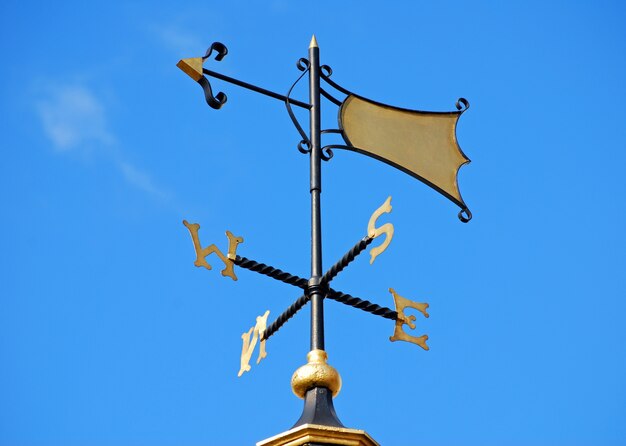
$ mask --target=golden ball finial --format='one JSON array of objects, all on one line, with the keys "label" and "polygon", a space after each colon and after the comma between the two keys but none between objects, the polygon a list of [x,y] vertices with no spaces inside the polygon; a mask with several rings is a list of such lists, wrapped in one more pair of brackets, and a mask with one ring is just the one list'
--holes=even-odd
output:
[{"label": "golden ball finial", "polygon": [[325,351],[317,349],[310,351],[307,355],[308,363],[295,371],[292,377],[291,384],[294,394],[300,398],[303,399],[307,391],[315,387],[325,387],[332,393],[333,398],[339,393],[342,384],[340,376],[336,369],[327,364],[328,355]]}]

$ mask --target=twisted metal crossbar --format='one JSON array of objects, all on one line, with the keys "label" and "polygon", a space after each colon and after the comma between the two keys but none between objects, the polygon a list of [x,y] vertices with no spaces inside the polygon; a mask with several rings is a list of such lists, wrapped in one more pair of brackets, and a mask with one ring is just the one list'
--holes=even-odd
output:
[{"label": "twisted metal crossbar", "polygon": [[[390,308],[381,306],[364,299],[332,289],[326,286],[373,242],[373,237],[367,236],[358,242],[337,262],[324,274],[320,281],[320,285],[326,289],[325,297],[384,318],[398,320],[398,313]],[[288,284],[305,290],[305,294],[301,296],[271,323],[267,327],[263,333],[262,340],[267,340],[274,334],[290,319],[309,302],[310,298],[308,292],[309,281],[263,263],[237,255],[232,261],[238,266],[259,273]]]},{"label": "twisted metal crossbar", "polygon": [[258,262],[238,255],[232,261],[238,266],[267,276],[291,285],[304,289],[306,289],[308,285],[308,280],[291,274],[263,263]]},{"label": "twisted metal crossbar", "polygon": [[[330,288],[326,294],[326,298],[339,302],[384,318],[390,319],[394,321],[398,319],[398,313],[387,307],[383,307],[379,305],[352,295],[341,292]],[[275,321],[268,325],[261,339],[266,340],[274,334],[305,305],[309,302],[309,296],[305,294],[301,296],[279,316]]]},{"label": "twisted metal crossbar", "polygon": [[336,263],[325,273],[321,280],[322,284],[327,284],[334,278],[358,256],[374,239],[374,238],[367,236],[362,239],[356,244]]},{"label": "twisted metal crossbar", "polygon": [[331,288],[326,295],[326,297],[336,301],[362,310],[381,317],[393,320],[397,320],[399,316],[397,312],[387,307],[382,307],[369,301],[335,290]]},{"label": "twisted metal crossbar", "polygon": [[301,296],[289,307],[274,321],[266,328],[261,339],[266,340],[279,330],[282,326],[300,310],[303,306],[307,304],[309,300],[309,296],[305,294]]}]

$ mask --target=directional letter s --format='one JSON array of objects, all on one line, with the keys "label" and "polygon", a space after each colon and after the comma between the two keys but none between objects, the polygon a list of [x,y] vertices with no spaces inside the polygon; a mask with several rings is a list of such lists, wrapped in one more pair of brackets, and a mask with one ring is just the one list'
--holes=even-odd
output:
[{"label": "directional letter s", "polygon": [[391,196],[389,196],[385,202],[371,215],[368,225],[368,237],[375,238],[385,233],[386,235],[385,241],[380,245],[371,249],[370,252],[371,257],[370,264],[372,264],[378,255],[385,251],[392,239],[394,232],[394,228],[391,223],[387,223],[378,228],[375,227],[376,221],[383,213],[390,213],[392,209],[391,202]]}]

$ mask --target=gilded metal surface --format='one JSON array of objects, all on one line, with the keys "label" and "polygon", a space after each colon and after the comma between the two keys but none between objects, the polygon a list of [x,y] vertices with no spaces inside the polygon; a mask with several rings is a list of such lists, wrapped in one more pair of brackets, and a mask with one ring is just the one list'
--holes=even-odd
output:
[{"label": "gilded metal surface", "polygon": [[242,339],[243,343],[240,364],[240,369],[238,373],[238,378],[245,372],[251,369],[249,362],[256,346],[260,339],[259,355],[256,363],[259,364],[261,360],[265,358],[267,355],[265,348],[266,341],[262,338],[267,325],[267,319],[270,313],[268,309],[263,316],[258,316],[256,319],[256,324],[249,331],[242,334]]},{"label": "gilded metal surface", "polygon": [[398,318],[395,324],[394,334],[390,338],[391,342],[400,340],[416,344],[426,350],[430,348],[426,345],[427,335],[423,335],[418,337],[408,335],[403,330],[403,325],[407,325],[412,329],[416,328],[415,324],[412,322],[416,320],[416,317],[412,315],[407,316],[404,312],[404,308],[412,308],[417,310],[420,312],[428,319],[429,315],[426,311],[430,304],[426,303],[417,303],[400,296],[396,293],[394,289],[390,288],[389,290],[393,296],[396,310],[398,314]]},{"label": "gilded metal surface", "polygon": [[182,59],[177,63],[177,67],[178,67],[184,72],[197,82],[203,77],[203,58],[201,57]]},{"label": "gilded metal surface", "polygon": [[300,446],[310,444],[338,445],[347,446],[381,446],[366,432],[361,430],[312,424],[305,424],[259,442],[255,446]]},{"label": "gilded metal surface", "polygon": [[318,48],[318,44],[315,35],[313,35],[311,40],[310,43],[309,48]]},{"label": "gilded metal surface", "polygon": [[437,190],[463,208],[466,208],[458,188],[457,174],[460,167],[470,161],[462,152],[456,140],[456,125],[461,112],[434,113],[403,109],[377,103],[351,94],[343,103],[340,110],[340,125],[348,142],[355,150],[390,164],[414,176]]},{"label": "gilded metal surface", "polygon": [[384,213],[390,213],[392,209],[391,202],[391,196],[389,196],[385,202],[372,214],[368,223],[368,236],[371,238],[376,238],[383,234],[387,235],[384,242],[380,245],[371,249],[370,252],[371,257],[370,260],[370,264],[372,264],[378,255],[385,251],[388,246],[391,242],[394,232],[394,226],[390,223],[386,223],[378,228],[375,227],[377,219]]},{"label": "gilded metal surface", "polygon": [[331,392],[333,397],[337,396],[341,388],[342,383],[341,378],[336,369],[326,363],[328,358],[326,351],[317,349],[310,351],[307,355],[308,363],[295,371],[291,381],[292,389],[295,395],[303,399],[307,391],[315,387],[325,387]]},{"label": "gilded metal surface", "polygon": [[[225,268],[221,271],[221,275],[231,277],[236,282],[237,278],[234,272],[234,264],[232,260],[226,256],[214,244],[202,249],[198,234],[201,225],[194,223],[189,223],[185,220],[183,220],[183,224],[187,227],[191,235],[196,255],[196,259],[194,263],[195,267],[204,267],[209,270],[213,269],[206,260],[206,257],[215,252],[225,265]],[[236,251],[238,244],[243,243],[243,238],[235,236],[229,231],[225,231],[229,241],[228,256],[232,257],[236,256]]]}]

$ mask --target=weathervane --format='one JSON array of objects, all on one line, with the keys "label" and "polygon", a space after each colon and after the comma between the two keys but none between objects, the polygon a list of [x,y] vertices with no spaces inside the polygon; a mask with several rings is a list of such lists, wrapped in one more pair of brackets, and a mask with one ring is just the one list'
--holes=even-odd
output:
[{"label": "weathervane", "polygon": [[[456,102],[456,112],[428,112],[404,109],[375,102],[355,94],[330,79],[332,71],[328,65],[320,65],[319,48],[314,35],[309,46],[309,59],[298,59],[297,67],[302,73],[285,96],[204,68],[203,63],[215,53],[215,61],[221,61],[228,53],[226,46],[218,42],[213,43],[202,57],[179,60],[177,66],[192,78],[202,87],[207,104],[217,110],[226,104],[227,97],[222,91],[214,95],[207,76],[225,81],[284,102],[288,113],[300,136],[298,150],[310,157],[311,229],[311,273],[309,278],[299,277],[265,264],[237,255],[237,248],[244,240],[227,230],[228,247],[226,255],[214,244],[203,247],[199,235],[200,224],[183,221],[191,236],[196,255],[195,266],[212,269],[206,258],[214,253],[223,264],[222,275],[236,281],[235,266],[259,273],[301,289],[302,295],[272,322],[268,324],[269,311],[257,317],[255,325],[242,335],[242,350],[238,377],[251,369],[250,361],[258,345],[257,364],[266,357],[266,341],[307,303],[311,303],[310,351],[307,364],[299,368],[292,377],[292,391],[305,401],[303,413],[292,429],[257,444],[265,446],[293,445],[306,443],[372,445],[378,444],[363,431],[345,428],[336,416],[332,399],[341,389],[341,379],[337,371],[327,364],[327,355],[324,349],[324,321],[323,300],[327,298],[394,321],[395,325],[391,341],[407,341],[428,350],[427,335],[415,336],[407,334],[405,325],[414,330],[416,317],[405,313],[405,309],[412,308],[429,317],[427,303],[418,303],[401,296],[393,289],[389,289],[395,306],[394,310],[331,288],[330,282],[377,238],[384,236],[382,243],[370,249],[370,264],[386,250],[394,234],[394,227],[390,222],[377,226],[378,217],[392,211],[391,196],[372,214],[367,225],[367,234],[325,273],[322,268],[322,247],[320,201],[321,187],[321,161],[329,161],[333,156],[333,149],[344,149],[367,155],[391,165],[413,176],[451,200],[461,208],[458,217],[464,223],[473,218],[459,191],[457,177],[459,168],[469,161],[456,142],[456,125],[460,116],[470,105],[463,97]],[[321,130],[321,96],[339,107],[339,129]],[[290,98],[293,88],[307,72],[309,76],[309,103]],[[292,111],[292,105],[309,110],[310,133],[306,133]],[[346,144],[322,145],[322,135],[335,133],[341,136]],[[319,85],[322,81],[346,97],[340,101]]]}]

